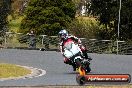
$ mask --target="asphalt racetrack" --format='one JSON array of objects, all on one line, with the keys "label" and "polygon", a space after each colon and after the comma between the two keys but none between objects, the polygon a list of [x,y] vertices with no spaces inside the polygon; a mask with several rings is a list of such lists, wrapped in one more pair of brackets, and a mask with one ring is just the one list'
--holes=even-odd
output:
[{"label": "asphalt racetrack", "polygon": [[[46,71],[46,74],[39,77],[27,78],[26,79],[8,80],[0,81],[0,86],[35,86],[52,85],[78,85],[76,81],[76,75],[77,73],[72,71],[72,67],[63,63],[63,58],[60,52],[52,51],[48,51],[30,50],[26,50],[8,49],[1,49],[0,52],[0,63],[8,63],[15,64],[19,65],[32,67],[42,69]],[[92,70],[90,74],[128,74],[132,75],[132,55],[121,55],[107,54],[103,54],[89,53],[89,57],[90,55],[93,59],[91,62],[91,66]]]}]

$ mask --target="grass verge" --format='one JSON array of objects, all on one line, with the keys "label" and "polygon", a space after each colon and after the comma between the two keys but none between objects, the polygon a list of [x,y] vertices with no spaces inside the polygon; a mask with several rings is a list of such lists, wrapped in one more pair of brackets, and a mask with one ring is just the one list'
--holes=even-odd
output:
[{"label": "grass verge", "polygon": [[12,64],[8,64],[2,63],[0,65],[0,78],[4,78],[15,77],[23,76],[31,73],[32,72],[28,69]]}]

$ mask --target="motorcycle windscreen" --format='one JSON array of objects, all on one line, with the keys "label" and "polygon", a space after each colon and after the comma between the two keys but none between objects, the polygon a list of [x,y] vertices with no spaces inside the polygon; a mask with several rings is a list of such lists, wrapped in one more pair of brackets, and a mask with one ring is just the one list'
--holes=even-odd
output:
[{"label": "motorcycle windscreen", "polygon": [[71,42],[67,43],[64,47],[64,56],[67,56],[65,57],[70,58],[80,52],[80,50],[79,46],[73,43],[74,42]]}]

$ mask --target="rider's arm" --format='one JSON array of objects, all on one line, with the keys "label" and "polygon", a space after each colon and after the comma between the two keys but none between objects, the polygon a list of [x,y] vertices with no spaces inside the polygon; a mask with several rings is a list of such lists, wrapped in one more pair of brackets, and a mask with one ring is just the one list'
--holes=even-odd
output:
[{"label": "rider's arm", "polygon": [[60,51],[63,55],[64,50],[63,47],[63,42],[61,42],[60,45]]},{"label": "rider's arm", "polygon": [[81,44],[82,44],[81,40],[78,38],[74,36],[70,36],[72,40],[74,40],[76,43]]}]

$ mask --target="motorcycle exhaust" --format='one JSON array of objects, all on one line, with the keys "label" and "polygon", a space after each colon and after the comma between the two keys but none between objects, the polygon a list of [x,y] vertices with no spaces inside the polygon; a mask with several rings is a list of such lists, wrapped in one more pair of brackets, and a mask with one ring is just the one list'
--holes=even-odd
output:
[{"label": "motorcycle exhaust", "polygon": [[86,74],[85,70],[80,66],[79,68],[79,72],[80,76],[85,76]]}]

